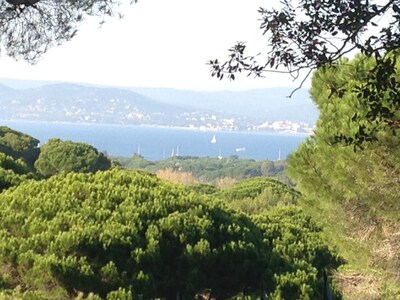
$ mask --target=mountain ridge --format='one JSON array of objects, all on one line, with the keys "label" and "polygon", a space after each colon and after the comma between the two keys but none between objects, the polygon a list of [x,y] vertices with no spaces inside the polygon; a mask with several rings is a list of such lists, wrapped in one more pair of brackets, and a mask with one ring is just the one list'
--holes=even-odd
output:
[{"label": "mountain ridge", "polygon": [[287,95],[291,93],[292,88],[277,88],[255,89],[244,91],[196,91],[165,88],[115,87],[103,85],[95,85],[82,83],[35,81],[4,79],[0,79],[0,119],[33,120],[79,122],[118,123],[127,124],[196,127],[210,127],[215,129],[242,130],[256,127],[260,124],[271,122],[285,121],[314,124],[318,116],[318,112],[305,89],[298,90],[292,99],[288,99]]}]

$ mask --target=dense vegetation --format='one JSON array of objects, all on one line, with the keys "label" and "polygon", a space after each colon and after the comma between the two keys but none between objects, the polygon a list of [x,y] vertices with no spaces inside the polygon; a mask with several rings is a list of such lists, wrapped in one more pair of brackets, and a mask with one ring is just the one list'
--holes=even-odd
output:
[{"label": "dense vegetation", "polygon": [[[359,143],[364,134],[357,136],[361,127],[368,133],[371,125],[367,119],[370,113],[370,103],[360,98],[353,88],[365,82],[370,70],[376,64],[374,59],[360,55],[351,60],[343,60],[334,66],[319,69],[313,76],[311,95],[320,110],[320,115],[314,135],[305,142],[289,157],[288,170],[291,177],[298,184],[297,188],[302,192],[305,200],[303,206],[320,221],[324,223],[327,236],[332,243],[340,246],[341,252],[349,261],[349,267],[336,277],[349,299],[370,299],[374,298],[397,299],[400,295],[400,282],[397,275],[400,271],[399,240],[400,220],[399,216],[400,206],[399,198],[400,190],[399,180],[400,176],[400,145],[398,121],[400,117],[398,110],[391,120],[398,123],[389,126],[384,122],[374,122],[373,138],[365,138]],[[383,107],[388,107],[388,114],[392,108],[391,103],[397,95],[387,92],[379,100],[381,106],[376,108],[376,114]],[[349,283],[346,279],[353,280],[356,273],[359,288]],[[341,96],[332,93],[332,89],[341,90]],[[352,115],[355,110],[364,123]],[[353,143],[352,136],[356,136],[357,143]]]},{"label": "dense vegetation", "polygon": [[41,148],[40,154],[38,158],[35,162],[35,167],[38,171],[38,172],[44,176],[50,176],[60,172],[94,172],[100,170],[105,170],[111,168],[111,161],[102,153],[93,147],[85,143],[80,143],[69,141],[63,141],[57,138],[52,138],[44,145]]},{"label": "dense vegetation", "polygon": [[[221,189],[212,185],[200,183],[185,186],[170,183],[146,172],[129,170],[119,167],[106,171],[100,170],[111,167],[110,160],[89,145],[52,139],[38,149],[36,139],[4,127],[16,149],[10,148],[6,154],[0,152],[1,193],[0,228],[0,298],[47,299],[152,299],[156,298],[175,299],[179,295],[187,300],[202,295],[222,299],[247,295],[280,299],[294,298],[298,299],[321,298],[324,290],[323,271],[336,269],[342,262],[321,237],[321,229],[296,204],[300,194],[280,181],[259,176],[234,184],[231,188]],[[185,157],[154,163],[144,161],[141,157],[133,157],[130,161],[139,160],[147,164],[173,168],[174,172],[195,171],[198,175],[207,170],[222,176],[252,177],[281,168],[281,163],[244,161],[234,157],[222,160],[209,158],[199,159]],[[24,147],[36,151],[37,158],[30,167],[17,150]]]},{"label": "dense vegetation", "polygon": [[32,166],[36,160],[39,154],[39,150],[38,146],[39,144],[39,140],[21,132],[16,131],[8,127],[4,126],[0,126],[0,152],[10,156],[15,159],[21,159],[30,166]]},{"label": "dense vegetation", "polygon": [[[367,205],[366,210],[378,206],[389,211],[400,209],[398,200],[399,190],[399,177],[398,168],[400,164],[400,141],[399,137],[400,129],[386,126],[382,123],[376,123],[374,130],[378,133],[373,140],[365,140],[361,147],[353,147],[340,142],[342,136],[351,136],[357,133],[360,125],[358,121],[353,118],[351,113],[356,106],[359,115],[368,114],[368,104],[357,97],[355,93],[349,92],[353,86],[360,84],[365,78],[365,73],[375,61],[360,55],[350,62],[345,59],[335,67],[321,69],[314,74],[311,95],[321,111],[314,136],[301,146],[291,158],[290,170],[292,174],[301,185],[302,190],[310,194],[316,194],[324,198],[333,198],[337,200]],[[333,95],[325,87],[330,86],[342,89],[344,94],[340,97]],[[392,94],[387,94],[385,99],[381,99],[381,103],[387,107]],[[336,160],[332,163],[332,156]]]},{"label": "dense vegetation", "polygon": [[218,197],[222,199],[232,207],[247,213],[252,214],[270,210],[272,208],[279,205],[286,205],[297,204],[300,194],[293,188],[275,179],[263,177],[255,177],[236,182],[232,187],[225,188],[215,192]]},{"label": "dense vegetation", "polygon": [[14,130],[5,126],[0,126],[0,192],[5,189],[18,184],[28,179],[37,177],[33,165],[39,154],[39,150],[38,146],[39,142],[38,140],[26,134]]},{"label": "dense vegetation", "polygon": [[123,167],[127,168],[140,169],[155,172],[159,170],[168,169],[173,171],[186,172],[191,173],[199,182],[214,182],[218,179],[228,177],[239,179],[260,176],[272,176],[277,177],[284,181],[289,181],[283,172],[286,162],[284,161],[258,161],[251,159],[240,159],[236,156],[220,158],[214,157],[201,157],[179,156],[170,158],[165,160],[155,161],[149,161],[139,155],[135,155],[130,158],[119,157],[115,158]]},{"label": "dense vegetation", "polygon": [[175,299],[177,293],[191,300],[195,294],[208,292],[219,300],[242,293],[251,294],[265,293],[276,299],[295,299],[320,298],[323,290],[322,269],[336,267],[339,262],[321,239],[318,227],[296,207],[283,206],[251,217],[236,210],[231,210],[222,202],[215,199],[160,180],[151,174],[115,169],[107,172],[62,174],[43,181],[29,181],[0,195],[2,206],[0,213],[0,263],[1,275],[0,283],[6,295],[19,295],[49,299],[91,295],[109,299],[158,298]]},{"label": "dense vegetation", "polygon": [[0,152],[0,191],[19,184],[28,179],[38,177],[32,171],[26,164],[23,160],[19,159],[16,160],[10,156]]}]

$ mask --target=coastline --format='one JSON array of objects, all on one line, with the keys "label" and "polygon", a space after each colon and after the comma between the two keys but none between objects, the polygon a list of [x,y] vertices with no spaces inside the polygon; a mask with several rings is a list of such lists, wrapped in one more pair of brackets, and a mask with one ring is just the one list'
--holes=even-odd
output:
[{"label": "coastline", "polygon": [[164,129],[183,130],[187,131],[202,132],[207,132],[214,133],[221,132],[244,133],[276,135],[282,135],[305,136],[303,137],[311,136],[314,132],[300,132],[292,130],[269,130],[251,129],[243,130],[210,128],[203,128],[187,126],[170,126],[166,125],[146,124],[138,124],[116,123],[109,123],[87,122],[80,122],[58,121],[35,120],[17,119],[11,119],[7,120],[3,119],[0,119],[0,125],[3,125],[3,123],[13,123],[50,124],[59,125],[86,126],[113,126],[134,127]]}]

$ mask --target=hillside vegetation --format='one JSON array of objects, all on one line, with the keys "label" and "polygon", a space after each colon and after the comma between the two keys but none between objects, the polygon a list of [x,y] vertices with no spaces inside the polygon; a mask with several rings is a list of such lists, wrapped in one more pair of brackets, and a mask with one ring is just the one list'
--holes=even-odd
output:
[{"label": "hillside vegetation", "polygon": [[113,158],[126,168],[147,170],[154,173],[161,170],[168,170],[172,173],[184,173],[192,175],[194,181],[206,183],[215,183],[224,178],[241,179],[259,176],[269,176],[276,177],[285,182],[289,182],[289,180],[283,171],[286,165],[286,161],[257,161],[253,159],[240,159],[236,156],[225,157],[221,158],[213,157],[202,157],[178,156],[158,161],[150,161],[139,155],[134,155],[130,158],[124,157],[117,157]]},{"label": "hillside vegetation", "polygon": [[[1,298],[46,299],[176,299],[177,295],[189,300],[202,295],[217,299],[224,299],[232,297],[267,295],[273,299],[321,298],[324,291],[323,271],[336,269],[341,263],[340,257],[321,239],[321,229],[295,205],[299,194],[278,181],[254,179],[224,192],[203,193],[198,188],[170,183],[146,172],[116,168],[106,171],[88,172],[84,169],[73,172],[66,170],[46,179],[24,181],[0,194],[0,280]],[[280,198],[270,203],[268,209],[254,209],[251,214],[233,208],[225,198],[235,190],[246,190],[247,192],[235,194],[236,199],[248,197],[250,201],[269,187]],[[291,198],[291,203],[286,203],[286,192]]]}]

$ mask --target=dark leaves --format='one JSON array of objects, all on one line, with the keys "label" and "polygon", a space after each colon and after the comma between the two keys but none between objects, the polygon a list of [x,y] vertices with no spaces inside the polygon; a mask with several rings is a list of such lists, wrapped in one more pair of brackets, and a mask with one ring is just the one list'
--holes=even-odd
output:
[{"label": "dark leaves", "polygon": [[[365,33],[368,26],[374,26],[375,17],[381,17],[390,10],[390,0],[386,6],[375,4],[370,1],[354,1],[332,0],[323,1],[307,0],[299,0],[297,6],[294,5],[295,1],[282,1],[283,6],[281,10],[261,8],[258,10],[261,16],[260,28],[267,37],[270,48],[267,53],[266,62],[258,64],[261,68],[251,68],[257,70],[256,77],[269,70],[283,67],[290,73],[306,68],[314,68],[333,63],[339,58],[355,47],[362,51],[371,54],[382,49],[394,49],[396,40],[398,47],[399,36],[392,34],[397,30],[394,26],[390,28],[384,26],[380,27],[382,34],[378,37],[372,35],[368,37]],[[230,51],[230,59],[234,58],[238,61],[248,61],[256,56],[244,56],[245,43],[238,43],[228,51]],[[393,10],[397,11],[398,7],[393,3]],[[231,65],[232,61],[227,61],[226,68]],[[222,67],[223,72],[233,72]]]},{"label": "dark leaves", "polygon": [[23,59],[31,63],[36,63],[39,59],[47,50],[53,46],[58,45],[73,38],[76,34],[77,30],[77,24],[83,20],[85,15],[103,15],[113,16],[120,1],[106,0],[72,1],[40,0],[9,0],[10,5],[3,5],[0,9],[0,49],[5,51],[6,54],[16,59]]}]

